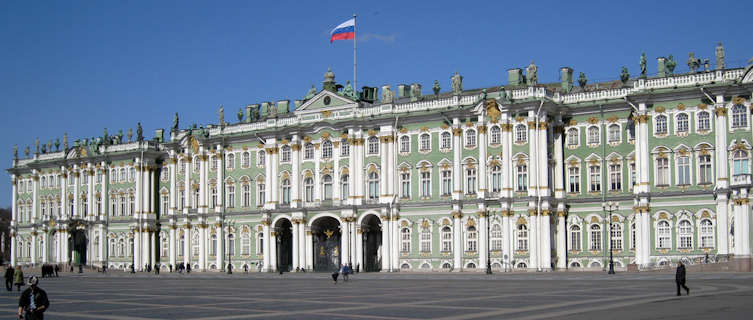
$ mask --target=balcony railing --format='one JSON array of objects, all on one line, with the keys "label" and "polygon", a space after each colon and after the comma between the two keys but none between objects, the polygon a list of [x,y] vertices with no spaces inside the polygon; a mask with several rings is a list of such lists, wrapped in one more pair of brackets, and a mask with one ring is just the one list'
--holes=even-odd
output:
[{"label": "balcony railing", "polygon": [[752,185],[751,174],[745,174],[736,174],[732,175],[731,183],[730,187],[743,187]]}]

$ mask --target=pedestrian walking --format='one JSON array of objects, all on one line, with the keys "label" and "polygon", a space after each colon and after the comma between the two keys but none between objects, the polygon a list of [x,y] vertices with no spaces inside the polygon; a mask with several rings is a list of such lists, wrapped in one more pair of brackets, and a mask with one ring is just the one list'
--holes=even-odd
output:
[{"label": "pedestrian walking", "polygon": [[29,287],[22,292],[19,300],[18,317],[28,320],[43,320],[43,314],[49,307],[49,301],[45,291],[38,287],[38,279],[35,275],[29,278]]},{"label": "pedestrian walking", "polygon": [[681,295],[680,287],[681,289],[681,287],[685,289],[687,295],[689,295],[689,288],[685,285],[686,281],[686,270],[684,265],[682,262],[678,262],[678,265],[676,273],[676,278],[677,296]]},{"label": "pedestrian walking", "polygon": [[60,269],[59,265],[56,264],[54,267],[55,277],[59,277],[58,272],[59,274]]},{"label": "pedestrian walking", "polygon": [[7,291],[12,291],[14,274],[15,271],[13,267],[9,264],[6,269],[5,274],[5,284]]},{"label": "pedestrian walking", "polygon": [[18,291],[20,291],[21,286],[25,285],[24,284],[24,276],[21,265],[18,265],[15,270],[14,273],[14,282],[17,287]]},{"label": "pedestrian walking", "polygon": [[348,269],[348,265],[346,264],[347,265],[343,265],[342,270],[343,281],[346,282],[347,282],[349,277],[348,278],[349,273]]},{"label": "pedestrian walking", "polygon": [[244,273],[246,273],[247,275],[248,271],[248,265],[246,264],[245,263],[243,267],[244,269]]}]

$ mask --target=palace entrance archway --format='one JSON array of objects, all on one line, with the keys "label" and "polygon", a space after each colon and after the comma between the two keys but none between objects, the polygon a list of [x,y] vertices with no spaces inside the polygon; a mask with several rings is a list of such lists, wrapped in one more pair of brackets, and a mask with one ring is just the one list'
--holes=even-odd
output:
[{"label": "palace entrance archway", "polygon": [[292,230],[292,225],[289,219],[281,219],[276,222],[274,230],[276,233],[276,243],[277,261],[276,261],[278,270],[290,271],[292,267],[293,250],[292,247],[293,243]]},{"label": "palace entrance archway", "polygon": [[341,261],[341,235],[340,224],[337,219],[330,217],[323,217],[314,221],[311,227],[313,246],[313,270],[319,272],[332,272],[339,269]]},{"label": "palace entrance archway", "polygon": [[361,222],[363,257],[363,264],[362,268],[364,272],[376,272],[381,271],[382,259],[381,255],[382,241],[382,231],[380,221],[378,217],[374,215],[369,215]]},{"label": "palace entrance archway", "polygon": [[70,251],[70,261],[74,264],[79,265],[86,265],[87,261],[87,247],[88,243],[87,232],[84,230],[73,230],[68,238]]}]

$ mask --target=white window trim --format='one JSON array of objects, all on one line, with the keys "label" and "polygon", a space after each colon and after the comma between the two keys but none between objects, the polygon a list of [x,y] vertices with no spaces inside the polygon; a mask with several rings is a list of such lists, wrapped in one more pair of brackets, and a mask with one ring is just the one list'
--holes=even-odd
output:
[{"label": "white window trim", "polygon": [[[659,184],[658,167],[658,161],[659,157],[658,153],[652,154],[653,180],[653,185],[656,187],[660,186]],[[668,165],[671,165],[673,162],[672,157],[669,150],[665,156],[668,161]],[[672,179],[671,175],[666,179],[668,184],[666,185],[660,185],[666,187],[671,186]],[[668,174],[672,174],[673,167],[668,168]],[[637,167],[636,170],[640,170]]]},{"label": "white window trim", "polygon": [[[654,232],[655,238],[654,245],[655,249],[672,250],[674,249],[673,244],[672,237],[673,239],[673,234],[672,234],[674,227],[673,221],[670,219],[661,219],[659,220],[655,220],[654,223]],[[663,221],[666,221],[669,225],[669,248],[664,248],[660,247],[660,245],[659,236],[660,236],[658,228],[659,223]],[[667,215],[671,215],[670,213],[666,213]]]},{"label": "white window trim", "polygon": [[[423,154],[430,153],[432,150],[432,137],[431,133],[425,132],[420,134],[419,134],[418,138],[419,148],[419,152]],[[424,135],[428,135],[429,139],[428,140],[428,148],[426,149],[421,149],[422,139],[423,136],[426,136]]]},{"label": "white window trim", "polygon": [[[689,164],[688,162],[689,173],[688,175],[690,180],[687,186],[695,184],[694,177],[695,177],[694,172],[694,153],[689,151],[689,149],[684,149],[688,151],[684,157],[688,157]],[[681,185],[679,180],[680,176],[680,172],[679,159],[683,156],[678,153],[674,158],[674,182],[677,186]]]},{"label": "white window trim", "polygon": [[[601,145],[602,141],[601,142],[602,137],[601,130],[601,126],[599,125],[589,125],[586,129],[586,142],[587,146],[594,147],[592,146],[597,146]],[[593,127],[597,130],[598,136],[597,134],[598,137],[596,142],[591,142],[590,139],[590,132]]]},{"label": "white window trim", "polygon": [[[695,181],[701,182],[700,176],[701,172],[700,164],[701,166],[700,158],[702,155],[698,152],[693,152],[695,160],[694,168],[696,169]],[[711,176],[708,183],[709,185],[713,185],[715,182],[715,164],[714,157],[712,149],[707,149],[708,153],[709,151],[711,170]]]},{"label": "white window trim", "polygon": [[[479,131],[474,128],[469,128],[463,131],[463,139],[462,143],[464,149],[475,149],[479,144]],[[473,146],[468,144],[469,133],[473,131],[474,137],[474,142]]]},{"label": "white window trim", "polygon": [[[608,145],[613,146],[618,145],[622,143],[623,138],[622,134],[623,128],[622,124],[619,122],[614,122],[616,123],[611,123],[607,124],[606,129],[607,127],[607,137],[606,137]],[[609,135],[610,127],[614,126],[615,125],[616,125],[618,129],[617,133],[617,137],[616,141],[610,141],[609,139]]]},{"label": "white window trim", "polygon": [[[714,123],[712,113],[708,110],[697,110],[694,115],[695,131],[695,133],[700,134],[708,134],[708,133],[713,131],[714,129]],[[699,114],[703,112],[705,112],[710,116],[708,117],[709,121],[709,130],[700,130],[700,119]]]},{"label": "white window trim", "polygon": [[[665,113],[655,113],[653,116],[652,120],[653,124],[653,136],[657,138],[663,138],[668,136],[670,131],[671,124],[670,123],[672,119],[670,116]],[[660,116],[664,116],[666,119],[666,132],[662,133],[658,133],[658,123],[657,118]]]},{"label": "white window trim", "polygon": [[[512,139],[514,144],[517,145],[524,145],[528,142],[529,138],[529,129],[528,127],[525,123],[519,122],[513,126],[512,136],[513,135]],[[518,134],[517,136],[518,131],[517,128],[522,125],[525,129],[525,139],[521,140],[518,140]]]},{"label": "white window trim", "polygon": [[[502,136],[503,136],[501,128],[497,125],[493,125],[489,127],[488,135],[487,140],[488,138],[488,144],[492,146],[498,146],[502,144]],[[493,128],[497,128],[499,131],[499,139],[497,143],[492,143],[492,130]]]},{"label": "white window trim", "polygon": [[[688,217],[680,217],[675,227],[675,232],[677,236],[675,238],[675,246],[678,250],[682,249],[683,250],[693,250],[697,247],[696,242],[696,234],[695,236],[696,229],[694,224],[692,220]],[[689,248],[684,248],[681,246],[680,225],[682,221],[688,221],[690,226],[690,232],[691,244]]]},{"label": "white window trim", "polygon": [[[693,122],[690,113],[686,112],[676,112],[673,116],[674,125],[673,128],[673,134],[677,136],[687,136],[692,131],[691,124]],[[684,114],[688,117],[687,124],[687,131],[683,132],[679,132],[679,116]]]},{"label": "white window trim", "polygon": [[[411,135],[405,134],[398,137],[398,153],[401,154],[410,154],[412,149],[412,140],[410,136]],[[402,146],[403,141],[404,137],[407,137],[407,151],[403,151]]]},{"label": "white window trim", "polygon": [[[572,126],[574,127],[568,127],[565,132],[566,134],[566,147],[569,149],[575,149],[579,147],[581,143],[580,134],[580,127],[576,126]],[[576,144],[569,144],[569,131],[573,130],[573,128],[576,132]]]},{"label": "white window trim", "polygon": [[750,104],[748,103],[738,104],[743,106],[744,106],[746,110],[745,114],[746,116],[746,126],[739,127],[735,128],[733,126],[733,108],[738,105],[730,102],[727,106],[728,114],[727,118],[728,124],[728,129],[730,133],[736,130],[743,130],[748,131],[750,130],[751,122],[750,108]]}]

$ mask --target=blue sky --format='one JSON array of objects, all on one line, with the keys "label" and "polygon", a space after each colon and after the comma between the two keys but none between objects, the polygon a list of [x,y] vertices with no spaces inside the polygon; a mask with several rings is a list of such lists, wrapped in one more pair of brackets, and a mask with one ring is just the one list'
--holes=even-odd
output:
[{"label": "blue sky", "polygon": [[[746,1],[596,1],[478,1],[329,1],[303,2],[272,1],[1,1],[0,6],[0,134],[0,160],[5,169],[12,165],[12,145],[32,146],[37,136],[43,143],[67,133],[73,139],[101,135],[105,126],[112,133],[142,124],[146,137],[152,137],[155,129],[170,127],[174,112],[180,112],[181,125],[216,123],[218,105],[223,104],[229,121],[240,106],[267,101],[302,99],[312,83],[320,87],[323,73],[331,66],[339,83],[352,78],[352,41],[328,42],[329,30],[358,13],[358,85],[376,86],[418,82],[430,93],[433,80],[438,79],[445,91],[455,70],[463,74],[465,89],[507,84],[507,69],[526,66],[533,59],[539,67],[539,82],[557,81],[562,65],[586,73],[591,81],[617,79],[623,65],[636,75],[640,53],[647,52],[649,73],[656,73],[656,57],[673,54],[678,61],[677,72],[686,72],[687,52],[694,51],[697,57],[713,59],[715,45],[719,40],[725,44],[728,66],[744,66],[752,56],[753,3]],[[10,178],[4,170],[0,184],[0,206],[10,206]]]}]

